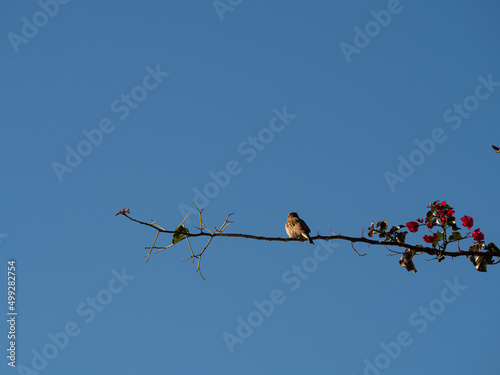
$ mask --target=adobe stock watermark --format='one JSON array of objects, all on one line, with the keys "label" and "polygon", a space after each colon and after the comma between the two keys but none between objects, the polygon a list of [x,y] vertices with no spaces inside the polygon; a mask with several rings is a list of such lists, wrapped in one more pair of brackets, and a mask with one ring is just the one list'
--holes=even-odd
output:
[{"label": "adobe stock watermark", "polygon": [[[83,129],[82,132],[83,138],[74,148],[69,145],[65,147],[67,153],[64,161],[52,161],[51,166],[59,182],[63,182],[63,175],[71,172],[82,163],[83,159],[91,154],[94,148],[102,143],[105,134],[110,134],[117,128],[110,117],[103,117],[95,128],[89,130]],[[158,63],[154,69],[148,65],[145,69],[147,73],[143,76],[140,84],[136,85],[127,93],[122,93],[120,98],[113,100],[110,105],[110,109],[112,113],[116,114],[119,120],[123,121],[130,115],[131,111],[137,108],[148,96],[148,92],[156,89],[170,73],[162,71]]]},{"label": "adobe stock watermark", "polygon": [[320,264],[328,260],[339,245],[335,243],[327,241],[320,241],[320,244],[315,245],[312,256],[305,257],[299,265],[294,264],[282,274],[281,281],[285,287],[273,289],[269,295],[269,299],[265,299],[261,301],[253,300],[254,310],[249,313],[246,317],[238,316],[236,319],[236,327],[234,333],[224,332],[222,338],[230,354],[234,353],[236,344],[242,345],[244,341],[251,337],[255,330],[263,325],[264,321],[272,316],[278,306],[283,304],[287,299],[287,290],[293,292],[299,289],[303,282],[309,279],[312,274],[316,272]]},{"label": "adobe stock watermark", "polygon": [[[424,138],[423,140],[415,139],[416,148],[409,153],[408,157],[399,154],[398,159],[399,163],[396,173],[386,170],[383,175],[392,193],[396,190],[396,184],[405,182],[415,171],[417,167],[422,165],[436,150],[438,145],[443,143],[449,138],[446,129],[442,127],[437,127],[432,130],[429,138]],[[456,130],[460,128],[464,120],[470,118],[471,114],[479,109],[481,101],[488,100],[500,85],[500,81],[494,81],[490,73],[486,79],[482,75],[477,77],[479,83],[476,87],[473,94],[465,97],[460,104],[455,103],[443,112],[443,121],[449,125],[452,130]]]},{"label": "adobe stock watermark", "polygon": [[[276,134],[283,131],[297,115],[287,112],[287,108],[285,105],[281,111],[274,107],[272,111],[274,115],[270,119],[268,126],[262,128],[258,131],[256,136],[248,136],[247,140],[240,143],[237,147],[237,153],[245,157],[245,161],[249,163],[255,160],[259,152],[263,151],[274,139]],[[211,171],[208,173],[209,179],[202,188],[192,188],[194,194],[191,201],[195,203],[200,210],[206,208],[209,204],[211,199],[215,198],[220,194],[221,190],[228,186],[232,178],[240,174],[243,170],[241,163],[233,159],[227,162],[225,168],[216,172]],[[178,207],[183,219],[189,213],[196,215],[197,212],[192,204],[179,203]],[[185,224],[190,222],[189,218]]]},{"label": "adobe stock watermark", "polygon": [[372,10],[370,12],[372,19],[366,22],[362,30],[359,26],[354,27],[353,45],[342,41],[339,46],[348,64],[351,63],[353,54],[360,54],[364,48],[365,48],[371,43],[372,39],[377,37],[381,33],[382,29],[388,27],[393,17],[394,16],[399,14],[405,9],[399,0],[388,0],[386,8],[378,11]]},{"label": "adobe stock watermark", "polygon": [[[455,301],[468,286],[459,284],[457,277],[452,282],[447,279],[444,280],[444,287],[437,298],[432,299],[426,306],[420,306],[416,311],[409,315],[408,320],[409,325],[414,329],[416,333],[421,334],[426,331],[430,324],[434,323],[438,317],[444,313],[447,306]],[[394,340],[388,343],[380,342],[381,351],[371,359],[367,358],[363,360],[364,367],[362,375],[380,375],[383,371],[388,369],[392,362],[401,356],[403,349],[408,347],[414,342],[415,333],[412,334],[409,330],[403,330],[397,334]]]},{"label": "adobe stock watermark", "polygon": [[39,0],[37,3],[41,10],[36,11],[30,18],[24,16],[21,18],[22,24],[20,31],[20,35],[14,32],[8,32],[7,37],[15,53],[19,53],[19,46],[22,44],[26,44],[36,36],[41,28],[45,27],[49,22],[50,19],[55,17],[59,13],[60,5],[67,5],[71,0]]},{"label": "adobe stock watermark", "polygon": [[[66,349],[72,340],[78,336],[82,331],[82,322],[68,321],[61,330],[54,333],[50,331],[47,335],[48,341],[41,349],[31,349],[32,357],[30,367],[22,364],[17,367],[19,375],[37,375],[48,367],[50,361],[56,358],[62,350]],[[121,272],[114,270],[111,271],[112,277],[108,282],[106,287],[100,290],[93,297],[87,297],[85,301],[77,305],[75,309],[76,314],[83,319],[86,324],[90,324],[96,318],[97,314],[101,312],[112,302],[114,297],[123,292],[124,288],[129,285],[130,281],[134,280],[135,276],[126,273],[125,268],[122,268]]]},{"label": "adobe stock watermark", "polygon": [[223,22],[225,18],[224,14],[227,12],[233,12],[237,7],[243,3],[243,0],[213,0],[212,4],[221,22]]}]

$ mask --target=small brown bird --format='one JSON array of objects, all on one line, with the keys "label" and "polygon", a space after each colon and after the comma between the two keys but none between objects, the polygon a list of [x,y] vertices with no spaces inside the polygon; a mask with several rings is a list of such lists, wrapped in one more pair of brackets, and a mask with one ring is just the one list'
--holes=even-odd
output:
[{"label": "small brown bird", "polygon": [[298,214],[294,212],[290,212],[288,216],[287,220],[285,224],[285,228],[287,233],[290,238],[299,239],[303,240],[306,239],[312,244],[314,244],[309,235],[310,231],[309,227],[307,225],[303,220],[299,218]]}]

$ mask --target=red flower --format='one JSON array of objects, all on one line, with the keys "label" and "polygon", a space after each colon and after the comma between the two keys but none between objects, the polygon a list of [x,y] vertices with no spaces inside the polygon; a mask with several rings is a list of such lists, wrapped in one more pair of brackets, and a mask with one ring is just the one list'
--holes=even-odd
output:
[{"label": "red flower", "polygon": [[417,222],[413,221],[406,223],[406,226],[410,232],[414,233],[418,231],[419,224]]},{"label": "red flower", "polygon": [[461,218],[462,222],[462,226],[463,225],[468,229],[470,230],[472,228],[473,224],[473,218],[472,218],[469,216],[466,215]]},{"label": "red flower", "polygon": [[439,204],[441,204],[441,206],[446,206],[446,201],[443,201]]},{"label": "red flower", "polygon": [[427,228],[430,229],[433,227],[433,224],[429,222],[427,222]]},{"label": "red flower", "polygon": [[454,210],[450,209],[448,209],[445,213],[446,216],[449,217],[453,216],[455,212]]},{"label": "red flower", "polygon": [[480,242],[484,240],[484,235],[481,231],[480,233],[480,227],[472,232],[472,236],[475,241]]},{"label": "red flower", "polygon": [[424,220],[420,218],[416,220],[418,221],[416,222],[423,223],[424,221]]},{"label": "red flower", "polygon": [[431,235],[433,236],[427,235],[423,236],[424,241],[428,243],[432,243],[437,236],[436,234]]}]

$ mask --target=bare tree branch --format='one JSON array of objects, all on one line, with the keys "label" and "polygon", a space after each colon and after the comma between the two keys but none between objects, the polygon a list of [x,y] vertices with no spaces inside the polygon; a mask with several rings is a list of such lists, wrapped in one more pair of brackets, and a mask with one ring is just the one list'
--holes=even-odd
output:
[{"label": "bare tree branch", "polygon": [[[327,241],[334,240],[346,240],[354,243],[357,242],[365,243],[373,245],[392,246],[413,250],[426,253],[430,255],[444,255],[454,257],[477,255],[479,254],[477,252],[465,251],[442,251],[429,247],[425,247],[392,241],[376,240],[364,237],[353,237],[341,235],[326,236],[318,235],[310,238],[313,240],[323,240]],[[297,241],[304,242],[302,240],[291,238],[261,236],[239,233],[213,233],[200,232],[196,233],[189,233],[186,237],[216,237],[239,238],[244,238],[258,240],[273,241],[288,242]],[[135,219],[126,214],[122,215],[133,221],[143,225],[148,226],[157,230],[160,232],[174,234],[176,230],[169,230],[159,229],[152,224]],[[493,252],[491,255],[500,257],[500,252]]]},{"label": "bare tree branch", "polygon": [[[461,236],[455,222],[452,208],[444,202],[437,201],[428,206],[432,209],[427,214],[426,220],[418,219],[421,224],[414,222],[409,222],[405,225],[397,225],[389,229],[386,221],[379,221],[375,227],[375,220],[369,228],[368,238],[364,236],[364,226],[361,233],[361,237],[354,237],[341,235],[342,231],[336,234],[331,230],[332,235],[325,236],[318,234],[310,239],[324,241],[341,240],[348,241],[358,256],[366,256],[356,250],[353,243],[364,243],[377,246],[383,246],[391,253],[402,255],[399,264],[409,271],[417,272],[413,261],[414,255],[427,254],[440,262],[447,257],[468,257],[478,271],[485,272],[488,264],[492,265],[500,263],[500,259],[496,262],[493,257],[500,257],[500,250],[494,243],[484,244],[484,236],[478,229],[472,233],[474,244],[466,251],[461,250],[459,242],[471,237],[472,218],[465,215],[462,219],[469,231],[464,237]],[[192,264],[197,259],[197,271],[204,280],[201,270],[201,259],[214,237],[241,238],[265,241],[291,242],[296,241],[304,242],[304,239],[262,236],[240,233],[226,233],[225,231],[232,222],[228,219],[234,214],[229,213],[220,227],[213,230],[208,229],[202,218],[202,211],[193,203],[199,215],[199,226],[196,233],[192,233],[183,225],[189,216],[189,213],[175,230],[169,230],[159,226],[154,220],[150,223],[138,220],[130,216],[130,209],[124,208],[115,215],[122,215],[134,222],[154,229],[156,234],[152,245],[145,248],[149,249],[146,262],[148,262],[153,248],[157,250],[155,254],[173,246],[185,239],[192,255],[184,261],[192,260]],[[424,240],[433,246],[414,245],[405,242],[407,232],[406,228],[411,232],[416,232],[419,226],[425,226],[429,228],[438,227],[442,230],[433,234],[424,236]],[[207,242],[199,253],[195,254],[189,240],[189,238],[207,238]],[[172,244],[162,247],[155,246],[160,233],[173,234]],[[453,242],[457,242],[457,251],[448,251],[447,246]],[[447,228],[453,231],[448,238],[446,232]],[[379,234],[380,240],[372,238],[375,234]]]}]

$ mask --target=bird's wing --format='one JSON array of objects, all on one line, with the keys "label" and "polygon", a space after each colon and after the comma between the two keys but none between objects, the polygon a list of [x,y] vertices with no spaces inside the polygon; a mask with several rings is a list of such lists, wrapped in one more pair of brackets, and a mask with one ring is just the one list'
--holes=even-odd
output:
[{"label": "bird's wing", "polygon": [[311,232],[310,231],[310,230],[306,223],[301,219],[300,218],[300,223],[301,229],[307,233]]}]

